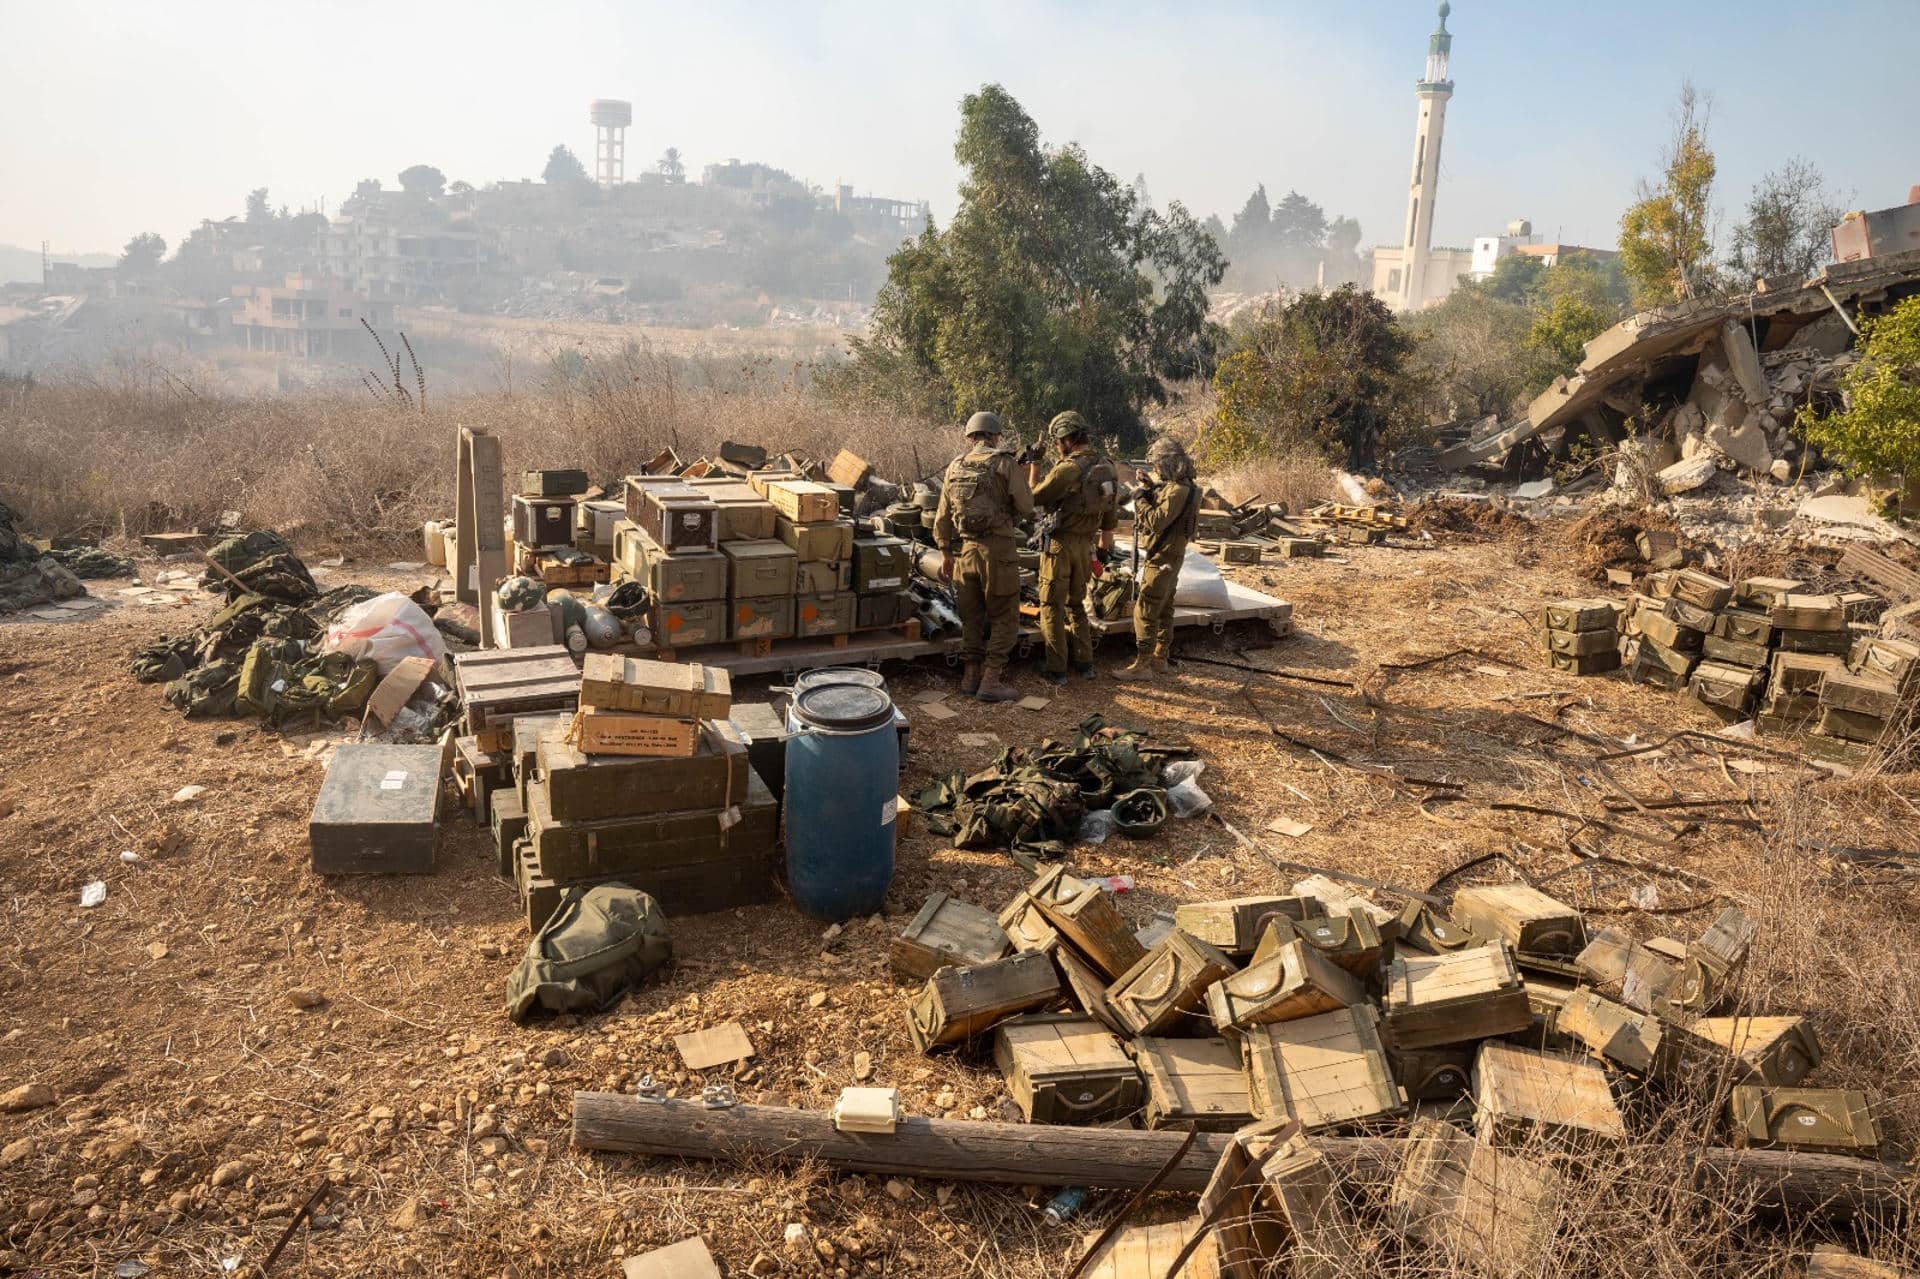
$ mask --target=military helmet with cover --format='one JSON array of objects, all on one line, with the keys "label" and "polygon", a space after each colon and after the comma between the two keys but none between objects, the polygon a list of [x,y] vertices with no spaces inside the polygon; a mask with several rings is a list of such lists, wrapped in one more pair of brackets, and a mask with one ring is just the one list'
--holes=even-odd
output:
[{"label": "military helmet with cover", "polygon": [[1057,440],[1079,437],[1084,438],[1090,435],[1090,429],[1085,419],[1076,411],[1068,410],[1056,415],[1049,424],[1049,435]]},{"label": "military helmet with cover", "polygon": [[979,411],[971,415],[964,426],[963,433],[968,439],[979,434],[997,438],[1004,434],[1004,425],[1000,415],[990,411]]}]

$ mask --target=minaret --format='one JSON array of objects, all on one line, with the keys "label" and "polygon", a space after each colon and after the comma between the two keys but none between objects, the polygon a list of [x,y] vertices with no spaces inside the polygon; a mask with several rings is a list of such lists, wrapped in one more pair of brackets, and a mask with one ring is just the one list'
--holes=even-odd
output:
[{"label": "minaret", "polygon": [[1445,27],[1451,4],[1443,0],[1438,7],[1439,24],[1430,37],[1424,77],[1416,86],[1419,110],[1405,239],[1400,307],[1405,310],[1416,310],[1424,303],[1434,206],[1437,190],[1446,105],[1455,87],[1449,77],[1451,35]]}]

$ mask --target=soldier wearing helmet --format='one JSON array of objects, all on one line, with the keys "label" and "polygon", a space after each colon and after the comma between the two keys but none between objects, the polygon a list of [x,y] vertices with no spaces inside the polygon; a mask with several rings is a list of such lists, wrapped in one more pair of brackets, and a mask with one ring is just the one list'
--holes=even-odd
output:
[{"label": "soldier wearing helmet", "polygon": [[952,582],[962,625],[963,692],[987,701],[1014,700],[1020,694],[1001,677],[1019,633],[1019,569],[1016,541],[1016,524],[1033,513],[1034,503],[1027,480],[1010,449],[1003,446],[1004,425],[997,413],[974,413],[963,427],[970,448],[947,466],[934,520],[934,542],[943,553],[941,577]]},{"label": "soldier wearing helmet", "polygon": [[1149,452],[1150,474],[1144,477],[1135,498],[1133,531],[1140,557],[1141,571],[1134,611],[1134,625],[1137,652],[1134,662],[1114,676],[1124,680],[1144,680],[1168,674],[1174,596],[1186,548],[1197,526],[1201,502],[1192,461],[1177,441],[1164,437],[1156,441]]},{"label": "soldier wearing helmet", "polygon": [[[1053,418],[1048,429],[1061,458],[1033,488],[1034,504],[1047,515],[1039,576],[1039,624],[1045,643],[1045,677],[1054,684],[1064,683],[1070,668],[1088,678],[1094,677],[1093,637],[1085,603],[1097,557],[1102,567],[1111,548],[1117,517],[1117,478],[1112,465],[1092,449],[1089,426],[1079,412],[1064,411]],[[1037,462],[1030,467],[1028,479],[1036,479]]]}]

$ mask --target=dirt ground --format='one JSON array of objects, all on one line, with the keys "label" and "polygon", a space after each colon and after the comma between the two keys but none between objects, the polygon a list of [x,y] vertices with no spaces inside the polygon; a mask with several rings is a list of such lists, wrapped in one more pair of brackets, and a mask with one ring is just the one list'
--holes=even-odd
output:
[{"label": "dirt ground", "polygon": [[[912,1113],[1001,1119],[1007,1095],[989,1060],[914,1053],[886,945],[932,889],[998,909],[1026,878],[1003,854],[955,851],[917,829],[904,838],[888,910],[833,939],[786,903],[674,922],[674,967],[605,1016],[515,1028],[503,1017],[504,981],[528,941],[515,891],[497,877],[487,831],[462,817],[449,822],[432,877],[321,880],[308,869],[304,826],[323,771],[293,742],[250,721],[187,722],[126,672],[130,650],[205,613],[201,606],[115,607],[74,623],[0,623],[0,1092],[41,1083],[49,1103],[0,1117],[0,1270],[55,1275],[227,1273],[250,1273],[324,1176],[337,1188],[274,1266],[276,1275],[617,1275],[619,1258],[701,1232],[731,1273],[1037,1276],[1060,1273],[1081,1231],[1046,1226],[1032,1195],[1007,1188],[598,1156],[569,1146],[573,1090],[628,1088],[645,1071],[697,1094],[672,1049],[672,1035],[738,1018],[759,1053],[734,1083],[743,1100],[823,1108],[852,1077],[859,1050]],[[1495,538],[1441,535],[1432,549],[1367,547],[1235,573],[1295,604],[1297,636],[1275,643],[1258,624],[1183,642],[1187,655],[1353,682],[1363,693],[1189,661],[1163,686],[1075,681],[1042,712],[953,700],[960,718],[916,724],[904,790],[943,770],[984,766],[1000,747],[1066,735],[1091,711],[1197,747],[1219,817],[1072,852],[1076,873],[1134,876],[1120,906],[1137,923],[1177,902],[1282,890],[1295,877],[1270,859],[1329,866],[1420,889],[1471,857],[1503,851],[1598,922],[1690,938],[1730,899],[1764,922],[1744,995],[1754,1011],[1812,1013],[1828,1055],[1819,1080],[1881,1090],[1892,1158],[1908,1159],[1920,1134],[1920,986],[1900,957],[1920,946],[1918,881],[1849,870],[1808,847],[1818,841],[1920,848],[1920,783],[1911,774],[1824,780],[1788,757],[1687,738],[1627,759],[1598,757],[1721,726],[1680,694],[1549,672],[1532,620],[1543,600],[1588,592],[1556,531],[1500,529]],[[1788,1274],[1810,1234],[1754,1228],[1696,1258],[1699,1273]],[[889,671],[899,701],[954,676],[934,665]],[[1891,1257],[1912,1246],[1884,1228],[1841,1238]],[[1581,1274],[1646,1274],[1625,1254],[1580,1261]],[[395,585],[395,575],[350,564],[330,579]],[[1575,866],[1569,843],[1636,863]],[[106,903],[82,909],[82,885],[105,880]],[[1511,877],[1497,861],[1448,884]],[[1267,831],[1281,816],[1312,826],[1298,838]],[[1119,1204],[1097,1195],[1087,1230]],[[1117,640],[1100,655],[1108,668],[1129,656]],[[1026,691],[1046,691],[1030,667],[1016,673]],[[1516,799],[1548,813],[1490,808]],[[1452,793],[1404,779],[1461,783]]]}]

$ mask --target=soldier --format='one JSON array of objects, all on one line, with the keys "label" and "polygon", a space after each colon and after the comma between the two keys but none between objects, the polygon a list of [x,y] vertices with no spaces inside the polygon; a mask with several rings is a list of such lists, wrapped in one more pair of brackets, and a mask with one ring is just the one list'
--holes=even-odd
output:
[{"label": "soldier", "polygon": [[1028,482],[1011,451],[1001,446],[1003,423],[995,412],[975,412],[964,427],[971,447],[946,468],[934,524],[934,541],[943,553],[941,577],[954,583],[957,607],[962,621],[963,692],[990,702],[1014,700],[1020,693],[1002,680],[1002,671],[1016,641],[1019,627],[1019,568],[1015,537],[1017,522],[1033,514],[1034,505]]},{"label": "soldier", "polygon": [[1201,503],[1192,463],[1178,442],[1164,437],[1156,441],[1149,453],[1150,471],[1143,477],[1136,497],[1133,531],[1141,567],[1134,616],[1137,656],[1131,665],[1115,673],[1116,679],[1141,680],[1169,673],[1168,655],[1172,630],[1173,600],[1186,548],[1197,526]]},{"label": "soldier", "polygon": [[[1053,684],[1065,683],[1069,667],[1088,678],[1094,678],[1093,641],[1086,605],[1097,541],[1102,566],[1111,548],[1117,516],[1115,472],[1110,464],[1091,449],[1088,425],[1078,412],[1066,411],[1054,417],[1048,429],[1062,457],[1033,489],[1034,504],[1046,513],[1049,532],[1043,546],[1039,573],[1040,627],[1046,645],[1045,676]],[[1038,462],[1030,465],[1028,479],[1035,480]]]}]

